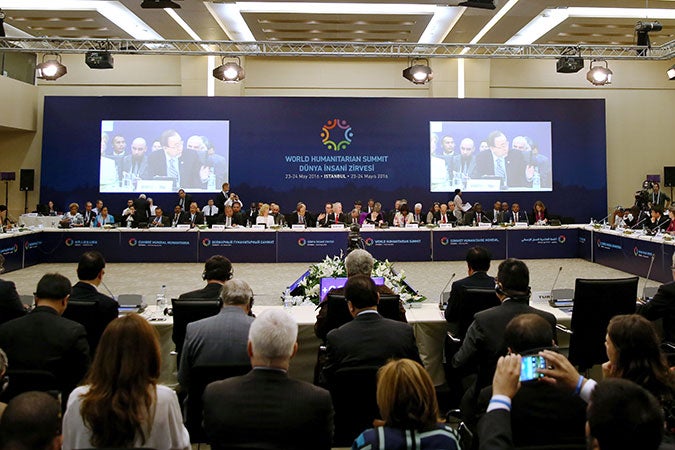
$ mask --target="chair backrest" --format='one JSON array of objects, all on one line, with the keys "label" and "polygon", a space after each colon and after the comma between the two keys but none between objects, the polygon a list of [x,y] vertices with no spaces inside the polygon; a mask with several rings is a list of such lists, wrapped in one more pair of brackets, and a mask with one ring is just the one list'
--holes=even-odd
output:
[{"label": "chair backrest", "polygon": [[206,442],[206,436],[202,426],[203,414],[203,402],[202,397],[206,386],[212,382],[246,374],[252,369],[250,364],[243,365],[209,364],[195,366],[190,369],[189,386],[187,386],[187,396],[185,399],[183,413],[184,421],[190,435],[191,443]]},{"label": "chair backrest", "polygon": [[180,355],[185,338],[186,330],[188,323],[203,319],[218,314],[221,308],[221,300],[208,300],[172,299],[173,325],[172,338],[175,344],[178,356],[177,360],[180,361]]},{"label": "chair backrest", "polygon": [[571,325],[572,333],[570,340],[569,359],[582,370],[590,369],[593,365],[602,363],[606,361],[605,339],[606,331],[610,319],[616,315],[634,313],[637,296],[638,277],[617,279],[576,279]]},{"label": "chair backrest", "polygon": [[55,394],[61,392],[62,387],[59,383],[55,375],[51,371],[45,370],[14,369],[8,368],[6,375],[8,379],[7,389],[3,391],[0,397],[0,401],[7,403],[13,398],[22,393],[32,391],[50,392]]},{"label": "chair backrest", "polygon": [[333,443],[335,447],[349,447],[357,436],[366,429],[371,428],[374,420],[379,417],[379,411],[376,400],[377,374],[379,367],[373,366],[342,368],[334,373],[328,387],[332,398],[334,410],[334,436]]},{"label": "chair backrest", "polygon": [[492,307],[500,305],[500,301],[493,288],[484,288],[465,286],[460,289],[458,303],[458,331],[456,337],[463,340],[469,327],[473,321],[475,314]]},{"label": "chair backrest", "polygon": [[85,328],[87,333],[87,339],[90,349],[90,353],[93,358],[96,348],[105,328],[109,322],[109,319],[102,316],[98,312],[98,304],[94,301],[80,301],[70,300],[62,316],[66,318],[82,324]]},{"label": "chair backrest", "polygon": [[[327,305],[326,328],[329,331],[350,322],[353,318],[348,308],[347,302],[344,295],[339,294],[329,293],[326,298]],[[383,317],[394,320],[399,320],[400,316],[399,307],[400,298],[399,295],[381,294],[378,306],[378,311]]]}]

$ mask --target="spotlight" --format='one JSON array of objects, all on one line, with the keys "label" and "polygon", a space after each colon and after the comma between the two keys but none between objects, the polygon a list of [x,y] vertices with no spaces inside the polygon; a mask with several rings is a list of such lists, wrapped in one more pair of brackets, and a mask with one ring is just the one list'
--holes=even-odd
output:
[{"label": "spotlight", "polygon": [[59,78],[67,73],[67,67],[61,63],[61,56],[57,54],[51,55],[56,57],[56,59],[46,60],[45,62],[45,57],[50,54],[44,54],[42,60],[42,62],[36,65],[36,77],[40,79],[51,81],[55,80]]},{"label": "spotlight", "polygon": [[236,56],[237,62],[229,62],[225,63],[225,57],[221,61],[223,64],[217,67],[213,70],[213,77],[219,80],[227,82],[239,82],[245,78],[245,74],[244,70],[240,64],[240,59]]},{"label": "spotlight", "polygon": [[476,8],[493,10],[496,8],[493,0],[471,0],[469,1],[465,1],[458,4],[458,6],[471,7]]},{"label": "spotlight", "polygon": [[[611,84],[611,80],[613,73],[608,67],[607,61],[601,60],[592,60],[590,64],[590,68],[587,74],[587,80],[596,86],[600,86],[608,84]],[[598,63],[604,63],[605,67],[600,66],[598,65],[594,66],[592,65],[597,62]]]},{"label": "spotlight", "polygon": [[669,79],[670,80],[675,80],[675,65],[674,65],[670,67],[666,72]]},{"label": "spotlight", "polygon": [[573,47],[568,47],[561,52],[561,57],[557,60],[556,67],[556,71],[559,73],[575,73],[581,70],[584,66],[584,61],[581,55],[579,50]]},{"label": "spotlight", "polygon": [[[654,21],[644,22],[638,21],[635,26],[635,30],[637,35],[637,45],[646,47],[651,49],[651,45],[649,36],[649,32],[653,31],[657,32],[662,30],[662,25],[659,21]],[[647,49],[637,49],[637,56],[646,56],[647,52]]]},{"label": "spotlight", "polygon": [[85,64],[92,69],[113,69],[114,65],[114,60],[113,55],[106,51],[90,51],[85,54]]},{"label": "spotlight", "polygon": [[[430,68],[428,60],[423,58],[417,59],[411,59],[411,66],[403,70],[402,74],[404,78],[405,78],[415,84],[425,84],[433,79],[433,73],[431,68]],[[415,64],[418,62],[424,62],[427,64]]]},{"label": "spotlight", "polygon": [[141,8],[146,9],[162,9],[166,8],[179,9],[182,7],[178,4],[170,0],[143,0],[141,4]]}]

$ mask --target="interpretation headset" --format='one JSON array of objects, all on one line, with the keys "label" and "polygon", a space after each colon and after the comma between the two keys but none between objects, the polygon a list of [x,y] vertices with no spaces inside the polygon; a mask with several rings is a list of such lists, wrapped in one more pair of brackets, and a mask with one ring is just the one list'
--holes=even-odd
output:
[{"label": "interpretation headset", "polygon": [[520,299],[529,299],[531,295],[531,287],[528,286],[526,291],[521,291],[510,289],[505,289],[501,283],[501,282],[497,281],[495,285],[495,292],[500,295],[513,299],[519,300]]},{"label": "interpretation headset", "polygon": [[205,264],[205,268],[202,274],[202,280],[214,280],[225,281],[230,280],[233,276],[233,270],[232,265],[228,258],[220,255],[215,255],[207,260]]}]

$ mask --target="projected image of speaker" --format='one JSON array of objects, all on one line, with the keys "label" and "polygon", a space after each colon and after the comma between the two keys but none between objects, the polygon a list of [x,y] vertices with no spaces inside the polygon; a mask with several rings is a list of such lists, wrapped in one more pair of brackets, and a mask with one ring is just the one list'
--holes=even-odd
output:
[{"label": "projected image of speaker", "polygon": [[34,181],[35,169],[21,169],[20,176],[20,191],[34,191]]},{"label": "projected image of speaker", "polygon": [[664,186],[667,187],[675,187],[675,167],[664,167]]}]

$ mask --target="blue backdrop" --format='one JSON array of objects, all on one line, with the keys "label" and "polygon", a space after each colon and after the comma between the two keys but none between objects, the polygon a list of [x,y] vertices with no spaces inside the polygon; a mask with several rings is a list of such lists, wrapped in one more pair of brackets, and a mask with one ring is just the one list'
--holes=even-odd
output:
[{"label": "blue backdrop", "polygon": [[[252,201],[276,201],[284,212],[292,211],[297,201],[304,201],[312,213],[321,211],[325,201],[342,201],[348,211],[352,201],[373,197],[389,210],[396,198],[404,197],[411,202],[423,202],[425,212],[432,201],[448,201],[453,195],[429,191],[429,121],[531,121],[551,123],[554,186],[552,192],[466,193],[463,200],[483,203],[489,209],[495,200],[521,203],[521,208],[530,210],[535,200],[543,200],[551,214],[574,217],[578,221],[604,217],[606,209],[606,161],[605,104],[603,99],[415,99],[381,98],[131,97],[45,97],[40,202],[53,200],[61,210],[71,201],[82,202],[102,198],[118,215],[132,194],[99,194],[99,156],[102,120],[229,120],[230,184],[247,205]],[[155,203],[171,209],[176,200],[176,194],[154,194]],[[193,196],[202,206],[211,195],[204,193]]]}]

